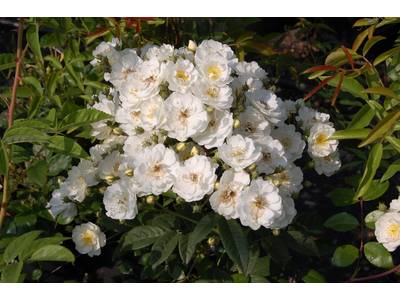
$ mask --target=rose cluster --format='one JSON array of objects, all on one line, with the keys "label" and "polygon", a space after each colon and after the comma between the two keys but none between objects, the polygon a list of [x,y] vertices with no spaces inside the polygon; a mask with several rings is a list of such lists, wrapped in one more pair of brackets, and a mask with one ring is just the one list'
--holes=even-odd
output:
[{"label": "rose cluster", "polygon": [[[53,194],[50,202],[53,215],[73,216],[78,212],[74,203],[85,201],[87,187],[105,186],[104,205],[108,217],[119,220],[131,220],[138,214],[137,197],[161,194],[171,190],[187,202],[209,200],[212,209],[227,219],[239,219],[242,224],[256,230],[262,226],[271,229],[280,229],[291,223],[296,213],[293,197],[302,189],[303,173],[294,162],[302,157],[306,148],[318,174],[332,175],[340,166],[337,140],[327,140],[335,131],[328,115],[307,106],[301,99],[284,101],[273,92],[264,87],[268,74],[255,62],[240,62],[230,47],[214,40],[205,40],[198,46],[191,42],[189,46],[176,49],[171,45],[147,45],[140,49],[122,49],[122,43],[117,38],[109,42],[102,42],[93,53],[95,57],[91,64],[106,71],[103,77],[114,87],[93,97],[94,103],[89,109],[98,109],[115,117],[92,124],[91,135],[101,141],[90,149],[91,161],[83,160],[68,172],[68,177]],[[73,234],[87,250],[94,238],[89,238],[94,231],[88,232],[81,229]]]}]

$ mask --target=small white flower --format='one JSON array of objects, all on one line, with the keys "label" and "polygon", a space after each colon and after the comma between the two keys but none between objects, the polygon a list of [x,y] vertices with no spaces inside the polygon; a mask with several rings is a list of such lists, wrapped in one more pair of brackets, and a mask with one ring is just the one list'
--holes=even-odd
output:
[{"label": "small white flower", "polygon": [[329,125],[332,127],[334,125],[330,122],[329,121],[330,115],[325,113],[319,112],[311,108],[304,106],[297,111],[299,115],[295,117],[296,121],[302,121],[303,123],[301,127],[304,130],[309,129],[318,123],[321,123]]},{"label": "small white flower", "polygon": [[68,193],[66,189],[65,182],[61,182],[63,183],[60,183],[60,189],[57,189],[52,192],[52,198],[50,199],[50,203],[51,207],[50,208],[52,216],[56,216],[62,213],[63,213],[63,218],[66,218],[73,217],[77,214],[77,210],[75,204],[71,202],[66,203],[64,202],[64,198],[68,197]]},{"label": "small white flower", "polygon": [[236,169],[241,169],[245,168],[258,160],[262,157],[261,146],[256,145],[252,139],[238,135],[232,135],[231,137],[227,138],[226,143],[218,147],[218,152],[221,159],[227,164],[232,167]]},{"label": "small white flower", "polygon": [[[178,49],[175,49],[174,54],[175,57],[178,56],[182,57],[187,60],[188,60],[193,63],[195,62],[195,60],[194,53],[186,48],[187,47],[182,47]],[[189,48],[190,48],[192,40],[191,42],[190,40],[188,47]]]},{"label": "small white flower", "polygon": [[229,85],[232,89],[234,93],[235,96],[238,90],[239,91],[243,91],[243,88],[246,84],[248,89],[247,91],[249,92],[253,92],[257,90],[261,90],[263,88],[263,84],[261,80],[260,79],[244,76],[238,76],[240,77],[235,77],[233,81]]},{"label": "small white flower", "polygon": [[106,243],[106,237],[104,233],[100,231],[100,227],[90,222],[77,226],[73,229],[72,234],[72,238],[76,246],[76,250],[80,253],[84,254],[88,254],[90,257],[97,256],[101,254],[101,247],[104,247]]},{"label": "small white flower", "polygon": [[163,143],[165,141],[165,137],[163,137],[160,133],[160,131],[154,130],[152,131],[147,131],[142,134],[138,135],[132,135],[127,138],[123,147],[124,153],[124,161],[127,160],[132,160],[145,148],[149,146],[154,146],[155,144],[151,136],[156,135],[159,143]]},{"label": "small white flower", "polygon": [[118,38],[114,38],[109,42],[101,42],[92,53],[92,54],[95,58],[89,63],[94,66],[96,66],[100,61],[96,58],[98,54],[104,57],[108,57],[110,65],[112,65],[114,61],[110,59],[112,55],[116,52],[115,48],[117,45],[121,46],[122,44],[122,40],[121,42]]},{"label": "small white flower", "polygon": [[228,45],[212,40],[203,40],[200,45],[196,46],[196,51],[195,58],[196,64],[200,64],[209,56],[215,54],[221,57],[227,59],[229,67],[234,68],[238,62],[238,60],[234,52]]},{"label": "small white flower", "polygon": [[268,174],[273,173],[277,167],[282,166],[280,167],[285,167],[287,164],[287,160],[285,154],[284,148],[279,141],[274,139],[270,136],[264,136],[256,140],[261,147],[262,156],[260,160],[257,161],[257,170],[259,174],[263,173]]},{"label": "small white flower", "polygon": [[174,46],[166,44],[164,44],[161,46],[153,45],[149,45],[149,44],[142,48],[142,52],[141,56],[144,60],[146,58],[150,60],[151,59],[156,59],[161,62],[168,60],[170,57],[174,55]]},{"label": "small white flower", "polygon": [[192,85],[197,81],[198,77],[197,71],[194,66],[189,60],[185,60],[181,58],[176,61],[175,65],[171,60],[166,65],[166,79],[169,84],[168,88],[172,91],[183,93],[189,92]]},{"label": "small white flower", "polygon": [[236,118],[240,121],[241,125],[240,127],[235,129],[234,132],[236,134],[240,134],[247,137],[255,139],[271,134],[271,123],[267,120],[252,107],[248,106],[245,111]]},{"label": "small white flower", "polygon": [[125,49],[119,53],[119,59],[112,64],[112,69],[109,80],[114,86],[117,91],[121,91],[121,87],[122,83],[126,81],[128,75],[135,72],[141,60],[137,55],[135,49]]},{"label": "small white flower", "polygon": [[121,164],[123,159],[123,155],[118,152],[120,151],[116,150],[115,150],[103,160],[100,162],[98,167],[99,173],[99,177],[103,179],[105,179],[107,175],[112,175],[116,177],[120,176],[119,175],[119,170],[118,172],[119,167]]},{"label": "small white flower", "polygon": [[396,212],[396,213],[400,212],[400,197],[397,198],[399,199],[393,199],[390,204],[389,211],[390,212]]},{"label": "small white flower", "polygon": [[317,123],[310,128],[310,134],[308,140],[308,152],[314,157],[323,157],[327,156],[336,151],[339,141],[337,140],[332,140],[326,141],[335,131],[335,129],[329,125],[321,123]]},{"label": "small white flower", "polygon": [[133,163],[135,167],[134,171],[134,175],[141,186],[144,193],[150,193],[156,195],[158,195],[169,190],[176,180],[176,170],[180,164],[179,159],[176,153],[162,144],[158,144],[155,146],[150,146],[143,149],[134,159]]},{"label": "small white flower", "polygon": [[315,169],[316,171],[319,175],[324,174],[329,177],[329,176],[333,175],[336,171],[340,169],[341,165],[341,161],[340,161],[338,149],[336,149],[336,151],[326,156],[322,157],[314,157],[311,155],[314,161],[315,165]]},{"label": "small white flower", "polygon": [[240,220],[243,226],[249,226],[254,230],[256,230],[263,226],[270,229],[273,224],[275,219],[277,219],[281,216],[283,208],[282,201],[278,188],[268,181],[264,181],[261,177],[252,181],[249,187],[245,189],[243,193],[240,195],[239,200],[236,206],[237,212],[238,210]]},{"label": "small white flower", "polygon": [[393,252],[400,244],[400,214],[396,212],[388,212],[383,215],[376,221],[375,226],[375,234],[377,241],[383,245],[388,251]]},{"label": "small white flower", "polygon": [[268,73],[261,68],[260,67],[257,62],[252,61],[254,62],[240,62],[236,65],[235,70],[236,74],[240,76],[243,76],[255,78],[262,80],[266,78]]},{"label": "small white flower", "polygon": [[299,109],[305,106],[305,104],[303,100],[301,99],[299,99],[295,101],[291,100],[287,100],[283,101],[285,107],[287,112],[292,113],[297,113]]},{"label": "small white flower", "polygon": [[[196,68],[199,74],[202,79],[208,81],[212,84],[217,86],[222,87],[230,83],[234,79],[230,75],[232,70],[228,64],[228,60],[224,58],[217,54],[212,55],[208,56],[203,60],[201,64],[197,64]],[[197,63],[197,59],[196,62]]]},{"label": "small white flower", "polygon": [[199,145],[203,145],[206,149],[210,149],[214,147],[219,147],[224,143],[224,139],[232,135],[234,121],[232,116],[233,114],[225,110],[221,111],[217,110],[214,110],[209,114],[210,120],[205,130],[193,137],[193,140],[196,141]]},{"label": "small white flower", "polygon": [[177,179],[172,188],[173,191],[188,202],[200,200],[207,194],[211,194],[213,190],[215,181],[217,179],[217,175],[215,174],[218,164],[212,162],[210,158],[205,156],[196,155],[184,161],[184,165],[176,170]]},{"label": "small white flower", "polygon": [[191,90],[195,96],[202,100],[207,105],[219,110],[230,109],[232,105],[233,101],[232,90],[228,85],[220,86],[216,85],[211,82],[207,80],[199,80],[192,86]]},{"label": "small white flower", "polygon": [[286,110],[282,100],[273,93],[272,91],[263,89],[261,90],[256,90],[253,92],[245,92],[246,100],[246,104],[252,106],[262,115],[268,120],[272,123],[277,126],[281,126],[287,117]]},{"label": "small white flower", "polygon": [[285,167],[285,170],[281,171],[280,173],[276,173],[271,175],[272,179],[278,181],[280,185],[278,189],[282,191],[280,192],[286,192],[290,194],[299,192],[303,187],[301,183],[303,182],[303,173],[300,168],[300,167],[295,166],[292,162]]},{"label": "small white flower", "polygon": [[273,224],[269,225],[271,229],[280,229],[285,227],[292,223],[293,220],[297,213],[296,209],[295,208],[295,204],[293,198],[291,198],[289,193],[283,192],[280,191],[279,195],[281,196],[282,200],[283,208],[282,213],[280,217],[274,220]]},{"label": "small white flower", "polygon": [[212,194],[209,200],[213,210],[223,216],[227,219],[235,219],[239,217],[236,208],[238,197],[242,194],[243,190],[250,182],[250,178],[249,174],[242,170],[236,171],[233,169],[229,169],[222,174],[219,184],[219,189]]},{"label": "small white flower", "polygon": [[68,177],[66,181],[65,180],[65,185],[67,193],[69,199],[74,201],[81,202],[85,199],[86,195],[87,184],[83,177],[83,175],[81,171],[77,166],[73,166],[68,172]]},{"label": "small white flower", "polygon": [[194,137],[206,129],[210,119],[201,100],[191,94],[192,93],[181,94],[174,92],[164,101],[165,115],[167,118],[164,129],[168,131],[168,136],[176,139],[180,141],[185,141],[190,137]]},{"label": "small white flower", "polygon": [[271,136],[275,139],[279,140],[284,147],[285,151],[285,155],[288,161],[288,162],[292,162],[302,157],[303,151],[306,145],[305,141],[303,141],[301,133],[297,132],[293,124],[288,125],[284,124],[271,132]]},{"label": "small white flower", "polygon": [[125,185],[126,181],[118,180],[106,189],[103,200],[105,207],[107,216],[113,219],[122,220],[129,220],[134,218],[138,213],[137,203],[137,199],[136,195],[130,188],[130,187]]}]

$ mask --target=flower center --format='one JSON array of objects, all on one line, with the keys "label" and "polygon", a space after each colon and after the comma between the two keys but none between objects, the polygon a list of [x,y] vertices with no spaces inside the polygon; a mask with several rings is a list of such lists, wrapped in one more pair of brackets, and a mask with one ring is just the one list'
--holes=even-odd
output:
[{"label": "flower center", "polygon": [[80,179],[83,185],[85,184],[85,180],[81,177],[83,176],[79,176],[78,179]]},{"label": "flower center", "polygon": [[196,183],[198,180],[198,174],[192,173],[190,173],[189,178],[191,181]]},{"label": "flower center", "polygon": [[232,201],[236,196],[236,192],[230,189],[225,189],[221,194],[220,198],[222,203],[228,203]]},{"label": "flower center", "polygon": [[184,82],[186,82],[189,77],[190,76],[186,75],[186,72],[185,71],[179,70],[181,71],[177,71],[175,76],[176,80],[180,83],[183,81]]},{"label": "flower center", "polygon": [[137,111],[130,112],[131,117],[135,120],[138,121],[141,113],[139,110]]},{"label": "flower center", "polygon": [[179,114],[178,116],[178,120],[183,123],[186,123],[187,119],[189,116],[189,114],[188,109],[182,109]]},{"label": "flower center", "polygon": [[272,158],[271,153],[263,153],[263,160],[266,164],[270,164],[272,162]]},{"label": "flower center", "polygon": [[326,134],[322,133],[318,135],[316,139],[316,143],[317,145],[322,147],[326,145],[327,143],[326,139],[328,138]]},{"label": "flower center", "polygon": [[217,123],[215,119],[213,119],[209,122],[208,126],[211,130],[215,129]]},{"label": "flower center", "polygon": [[242,148],[238,149],[232,150],[231,155],[233,157],[240,156],[238,155],[243,155],[245,154],[245,150]]},{"label": "flower center", "polygon": [[209,87],[206,92],[205,95],[210,98],[214,98],[212,99],[218,98],[219,94],[218,88],[216,87]]},{"label": "flower center", "polygon": [[150,174],[151,172],[151,175],[157,179],[161,178],[164,174],[164,170],[162,166],[156,163],[152,168]]},{"label": "flower center", "polygon": [[85,245],[92,245],[93,243],[93,242],[92,238],[94,237],[92,233],[88,232],[86,232],[82,234],[82,239]]},{"label": "flower center", "polygon": [[153,120],[155,117],[153,116],[153,112],[158,109],[158,106],[154,105],[150,108],[149,108],[148,112],[147,117],[148,118]]},{"label": "flower center", "polygon": [[267,203],[265,199],[260,195],[258,195],[255,197],[255,201],[251,202],[250,207],[251,213],[255,219],[259,219],[263,214]]},{"label": "flower center", "polygon": [[392,222],[391,222],[389,226],[387,227],[386,232],[389,237],[394,240],[397,240],[399,238],[400,234],[399,235],[400,228],[396,223]]},{"label": "flower center", "polygon": [[217,65],[212,65],[214,66],[210,66],[207,71],[208,78],[210,78],[214,80],[216,80],[220,77],[221,73],[221,68]]},{"label": "flower center", "polygon": [[288,150],[292,145],[293,144],[291,139],[287,137],[286,137],[281,140],[281,144],[284,146],[285,150]]}]

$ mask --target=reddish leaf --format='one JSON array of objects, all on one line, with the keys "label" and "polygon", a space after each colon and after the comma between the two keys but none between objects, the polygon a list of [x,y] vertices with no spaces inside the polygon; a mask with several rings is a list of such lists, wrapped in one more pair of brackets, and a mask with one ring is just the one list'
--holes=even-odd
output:
[{"label": "reddish leaf", "polygon": [[116,28],[116,37],[120,40],[122,40],[122,38],[120,26],[119,26],[117,27]]},{"label": "reddish leaf", "polygon": [[147,21],[157,21],[157,19],[152,17],[141,17],[140,20]]},{"label": "reddish leaf", "polygon": [[319,71],[336,70],[344,71],[344,69],[340,67],[325,65],[321,66],[319,66],[313,67],[304,71],[303,73],[315,72]]},{"label": "reddish leaf", "polygon": [[303,98],[303,102],[304,101],[310,97],[315,93],[322,87],[330,81],[342,73],[337,73],[333,75],[332,76],[325,79],[315,88]]},{"label": "reddish leaf", "polygon": [[113,26],[107,26],[100,28],[92,32],[87,36],[86,35],[86,39],[88,39],[99,36],[104,33],[110,30],[116,28]]},{"label": "reddish leaf", "polygon": [[126,24],[124,28],[125,29],[126,29],[132,26],[138,22],[139,21],[135,20],[133,21],[132,21]]},{"label": "reddish leaf", "polygon": [[349,62],[352,68],[353,70],[354,68],[354,64],[353,59],[349,52],[348,52],[347,48],[342,45],[341,47],[346,55]]},{"label": "reddish leaf", "polygon": [[332,107],[334,105],[342,84],[345,72],[343,72],[342,71],[341,76],[339,80],[338,85],[336,89],[332,98],[331,103]]}]

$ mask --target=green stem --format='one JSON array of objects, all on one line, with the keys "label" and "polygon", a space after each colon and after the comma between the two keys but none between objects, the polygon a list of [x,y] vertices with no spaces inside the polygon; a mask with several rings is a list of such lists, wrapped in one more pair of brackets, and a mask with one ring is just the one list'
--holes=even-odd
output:
[{"label": "green stem", "polygon": [[180,214],[170,210],[162,206],[162,205],[157,202],[155,204],[159,206],[162,210],[171,214],[176,215],[176,216],[189,221],[196,224],[199,222],[197,221],[196,221]]}]

